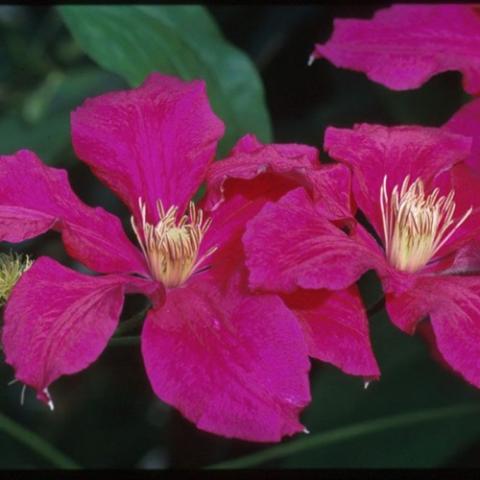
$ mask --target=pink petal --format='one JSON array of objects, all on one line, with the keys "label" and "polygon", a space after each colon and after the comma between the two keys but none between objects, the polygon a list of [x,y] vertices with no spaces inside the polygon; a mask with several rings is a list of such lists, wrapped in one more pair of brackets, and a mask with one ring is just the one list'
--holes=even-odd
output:
[{"label": "pink petal", "polygon": [[368,78],[395,90],[418,88],[434,75],[445,71],[458,70],[462,72],[464,87],[469,94],[480,93],[480,61],[478,54],[480,47],[480,19],[473,5],[395,5],[389,8],[379,10],[371,20],[336,19],[334,23],[334,32],[330,40],[324,45],[316,44],[314,56],[318,58],[325,57],[336,66],[366,73]]},{"label": "pink petal", "polygon": [[438,348],[435,337],[435,334],[431,322],[419,322],[417,329],[417,333],[423,338],[426,343],[431,356],[435,360],[442,365],[442,367],[451,372],[456,373],[452,368],[445,360]]},{"label": "pink petal", "polygon": [[418,275],[404,274],[405,279],[411,280],[403,283],[404,288],[400,289],[392,287],[392,281],[386,288],[384,284],[386,304],[386,309],[392,322],[399,328],[405,332],[412,335],[415,331],[418,323],[423,319],[427,317],[430,312],[432,307],[431,300],[435,294],[429,277]]},{"label": "pink petal", "polygon": [[480,388],[480,277],[469,277],[449,276],[436,283],[435,287],[436,301],[430,314],[432,325],[434,330],[438,348],[446,362],[457,372],[461,374],[466,380],[476,386]]},{"label": "pink petal", "polygon": [[466,212],[470,207],[474,208],[473,212],[464,224],[454,235],[449,241],[450,249],[457,249],[472,239],[476,238],[480,238],[480,198],[478,194],[480,190],[480,101],[474,100],[464,106],[444,125],[444,129],[452,132],[472,137],[473,141],[471,155],[466,161],[456,165],[452,170],[452,184],[455,190],[455,194],[456,212]]},{"label": "pink petal", "polygon": [[250,182],[245,182],[262,175],[269,176],[271,182],[282,182],[284,192],[303,185],[319,203],[328,215],[335,217],[350,216],[350,174],[344,166],[338,165],[321,165],[319,161],[318,150],[309,146],[297,144],[262,144],[252,135],[245,135],[233,149],[229,157],[224,160],[216,162],[210,166],[207,176],[207,194],[206,207],[213,211],[225,198],[225,190],[240,180],[244,180],[245,189],[249,189]]},{"label": "pink petal", "polygon": [[157,220],[156,202],[160,199],[166,209],[171,205],[177,205],[182,212],[203,181],[208,165],[213,159],[218,141],[224,132],[223,124],[212,112],[206,93],[206,87],[203,81],[185,82],[176,78],[152,73],[139,88],[110,93],[88,100],[71,115],[73,145],[78,156],[89,165],[97,176],[116,192],[134,214],[138,216],[138,201],[140,197],[146,202],[148,219],[152,222]]},{"label": "pink petal", "polygon": [[108,273],[115,272],[129,272],[146,273],[146,268],[142,254],[126,237],[119,219],[101,208],[91,208],[84,204],[75,194],[70,187],[66,171],[45,166],[35,154],[26,150],[22,150],[13,155],[0,157],[0,241],[19,242],[39,235],[52,228],[60,232],[66,248],[69,254],[95,271]]},{"label": "pink petal", "polygon": [[455,192],[456,217],[459,218],[472,207],[472,212],[462,225],[458,228],[445,245],[439,255],[445,252],[450,252],[458,249],[472,240],[480,239],[480,198],[479,194],[480,188],[480,171],[474,170],[469,166],[463,162],[454,166],[451,172],[451,180],[452,186]]},{"label": "pink petal", "polygon": [[480,273],[480,239],[475,239],[458,249],[458,250],[455,254],[453,261],[447,273],[456,274],[476,273],[476,274]]},{"label": "pink petal", "polygon": [[256,217],[247,226],[243,239],[250,276],[250,287],[283,292],[292,292],[298,287],[309,289],[329,288],[334,290],[346,288],[356,281],[366,271],[373,268],[381,269],[385,263],[383,253],[370,237],[362,232],[360,225],[349,235],[330,223],[303,189],[299,188],[288,193],[275,203],[267,203]]},{"label": "pink petal", "polygon": [[268,442],[278,441],[303,429],[298,419],[299,413],[310,400],[308,381],[309,364],[303,335],[294,316],[275,295],[251,296],[238,284],[245,284],[246,272],[238,269],[238,260],[236,271],[220,272],[215,267],[209,272],[192,277],[186,286],[169,291],[165,307],[149,312],[142,334],[142,351],[148,376],[155,392],[163,401],[173,406],[201,429],[217,434],[251,441]]},{"label": "pink petal", "polygon": [[[277,200],[287,192],[297,187],[296,182],[282,176],[271,173],[263,173],[250,180],[230,179],[222,193],[222,200],[215,204],[212,211],[207,210],[207,214],[212,220],[211,226],[202,242],[200,254],[215,246],[224,245],[234,240],[238,240],[244,232],[246,224],[258,213],[267,201]],[[325,202],[325,209],[318,206],[319,210],[325,210],[329,206],[337,206],[334,200]],[[340,206],[336,211],[332,209],[331,214],[335,218],[339,216],[338,211],[344,207]],[[209,204],[208,198],[211,198],[207,190],[207,199],[205,203]],[[339,198],[342,194],[337,192]]]},{"label": "pink petal", "polygon": [[270,197],[275,198],[288,190],[290,186],[289,182],[285,182],[281,179],[276,178],[271,175],[263,176],[263,175],[247,182],[236,182],[229,185],[227,196],[224,200],[217,204],[215,210],[211,211],[207,210],[208,216],[212,219],[212,223],[203,240],[200,247],[200,256],[213,247],[220,247],[225,246],[232,242],[239,240],[244,232],[246,224],[250,219],[254,217]]},{"label": "pink petal", "polygon": [[472,148],[470,157],[466,160],[466,164],[480,176],[480,99],[475,99],[464,105],[458,112],[456,112],[451,119],[442,127],[451,132],[471,137],[473,138]]},{"label": "pink petal", "polygon": [[106,346],[108,341],[116,328],[126,292],[152,292],[156,287],[154,283],[116,275],[97,277],[81,274],[64,267],[48,257],[40,257],[21,278],[14,288],[5,309],[2,341],[7,363],[13,367],[18,380],[36,389],[38,398],[48,403],[47,387],[62,375],[75,373],[84,369],[96,360]]},{"label": "pink petal", "polygon": [[418,277],[416,284],[407,292],[401,295],[387,297],[387,308],[392,321],[406,332],[412,334],[417,323],[424,318],[430,317],[436,341],[436,346],[443,360],[454,370],[475,386],[480,387],[480,278],[476,276],[439,275]]},{"label": "pink petal", "polygon": [[294,312],[301,323],[309,349],[310,356],[335,365],[347,374],[364,376],[368,378],[377,379],[380,374],[379,368],[374,356],[369,336],[368,320],[356,285],[348,289],[331,292],[323,290],[317,291],[299,290],[292,294],[283,297],[288,307]]},{"label": "pink petal", "polygon": [[434,186],[445,187],[436,183],[436,177],[443,172],[449,170],[453,165],[466,159],[470,153],[471,139],[436,128],[413,126],[387,127],[376,125],[360,124],[351,129],[339,129],[331,127],[326,130],[324,147],[331,157],[350,166],[353,171],[352,189],[355,200],[382,239],[384,238],[380,204],[380,189],[385,175],[387,175],[387,186],[389,194],[395,185],[401,185],[406,176],[410,174],[411,182],[420,177],[425,184],[426,191],[430,191]]}]

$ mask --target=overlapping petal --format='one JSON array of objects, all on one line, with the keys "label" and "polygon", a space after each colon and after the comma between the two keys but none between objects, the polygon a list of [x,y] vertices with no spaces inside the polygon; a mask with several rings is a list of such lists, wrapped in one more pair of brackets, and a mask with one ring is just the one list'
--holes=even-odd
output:
[{"label": "overlapping petal", "polygon": [[18,380],[34,388],[39,399],[48,402],[49,398],[46,388],[62,375],[75,373],[85,368],[97,359],[106,346],[118,323],[124,300],[124,294],[128,292],[154,294],[159,287],[152,282],[133,277],[114,275],[95,277],[79,273],[64,267],[48,257],[40,257],[21,278],[14,288],[5,309],[2,341],[7,363],[13,367]]},{"label": "overlapping petal", "polygon": [[477,238],[465,244],[465,245],[458,249],[449,268],[448,273],[455,274],[462,274],[471,273],[480,274],[480,239]]},{"label": "overlapping petal", "polygon": [[454,166],[451,172],[452,184],[455,190],[455,201],[459,212],[465,211],[471,207],[474,209],[461,231],[457,232],[451,242],[458,247],[468,242],[472,239],[480,239],[480,197],[478,193],[480,190],[480,102],[477,100],[473,100],[461,108],[442,128],[448,131],[467,136],[472,138],[472,147],[470,156],[463,162]]},{"label": "overlapping petal", "polygon": [[260,212],[247,226],[243,239],[246,255],[246,263],[250,272],[249,282],[251,287],[282,292],[293,292],[296,288],[313,289],[327,288],[335,290],[348,287],[368,270],[374,268],[381,270],[385,262],[383,253],[375,242],[363,234],[360,225],[352,232],[345,232],[334,225],[317,209],[316,205],[302,187],[288,193],[275,203],[267,203]]},{"label": "overlapping petal", "polygon": [[468,93],[477,95],[480,91],[480,15],[474,5],[394,5],[389,8],[379,10],[372,19],[365,20],[347,19],[336,19],[334,23],[334,32],[329,41],[323,45],[316,45],[314,54],[316,58],[325,57],[336,66],[366,73],[368,78],[395,90],[418,88],[434,75],[445,71],[456,70],[462,72],[464,87]]},{"label": "overlapping petal", "polygon": [[392,321],[398,326],[408,333],[413,333],[418,322],[424,318],[430,317],[435,336],[438,349],[446,362],[456,371],[465,377],[468,381],[480,388],[480,279],[476,276],[465,276],[445,275],[439,276],[420,277],[417,281],[415,287],[402,295],[387,297],[387,308]]},{"label": "overlapping petal", "polygon": [[303,429],[298,419],[299,412],[309,401],[307,348],[301,330],[295,317],[275,295],[250,295],[246,288],[246,273],[241,265],[241,249],[236,257],[227,254],[224,262],[217,258],[219,268],[214,264],[210,271],[191,278],[186,287],[169,291],[165,307],[149,312],[142,334],[142,351],[148,376],[156,394],[164,401],[178,409],[199,428],[224,436],[264,442],[278,441]]},{"label": "overlapping petal", "polygon": [[373,354],[369,334],[367,315],[362,303],[358,289],[355,285],[347,289],[332,292],[324,290],[298,290],[294,293],[282,297],[288,306],[300,320],[309,349],[309,355],[320,360],[333,364],[347,374],[363,376],[372,379],[377,379],[380,374],[379,367]]},{"label": "overlapping petal", "polygon": [[410,285],[402,291],[396,291],[390,287],[391,291],[386,293],[386,309],[392,322],[399,328],[405,332],[411,334],[415,332],[417,324],[423,319],[427,317],[431,310],[432,306],[430,299],[433,292],[430,285],[425,277],[416,278],[412,275],[407,275],[410,279]]},{"label": "overlapping petal", "polygon": [[[434,185],[445,190],[445,182],[436,183],[437,177],[468,157],[470,153],[472,140],[468,137],[448,132],[441,129],[415,126],[386,127],[379,125],[360,124],[351,129],[327,128],[325,135],[324,147],[331,157],[350,166],[353,171],[352,187],[354,199],[378,233],[383,239],[383,227],[380,204],[380,189],[385,175],[387,175],[387,186],[390,193],[395,185],[400,185],[409,174],[412,181],[420,177],[425,185],[425,190],[430,191]],[[441,190],[442,194],[449,193]]]},{"label": "overlapping petal", "polygon": [[213,164],[208,171],[207,180],[208,196],[206,202],[206,207],[214,210],[219,203],[224,200],[225,189],[237,180],[251,180],[263,175],[268,178],[273,187],[264,190],[271,192],[274,186],[279,190],[287,191],[302,185],[319,204],[327,216],[334,217],[345,217],[350,215],[350,175],[347,169],[341,165],[320,165],[318,149],[300,144],[262,144],[252,135],[246,135],[235,145],[229,157]]},{"label": "overlapping petal", "polygon": [[206,84],[202,81],[185,82],[179,79],[154,73],[149,76],[141,86],[135,89],[105,94],[86,101],[72,113],[72,139],[75,151],[79,157],[89,165],[97,176],[119,195],[123,202],[138,216],[138,200],[140,196],[147,205],[147,217],[150,222],[157,222],[156,203],[160,198],[165,208],[177,204],[181,213],[202,182],[209,164],[213,160],[217,144],[224,131],[223,123],[212,112],[206,93]]},{"label": "overlapping petal", "polygon": [[441,289],[437,287],[436,293],[439,297],[443,293],[442,298],[438,298],[438,302],[435,309],[430,316],[438,348],[442,356],[448,364],[468,381],[477,387],[480,387],[480,280],[479,276],[471,277],[454,276],[444,281]]},{"label": "overlapping petal", "polygon": [[474,99],[463,106],[459,111],[455,113],[443,127],[445,129],[454,133],[472,137],[472,147],[470,157],[464,161],[476,174],[480,176],[480,99]]},{"label": "overlapping petal", "polygon": [[107,273],[120,272],[129,272],[146,273],[146,267],[141,253],[126,237],[119,219],[100,208],[87,207],[75,194],[69,184],[66,171],[46,166],[34,153],[27,150],[22,150],[13,155],[0,157],[0,241],[17,242],[37,236],[52,228],[60,232],[66,248],[70,255],[95,271]]}]

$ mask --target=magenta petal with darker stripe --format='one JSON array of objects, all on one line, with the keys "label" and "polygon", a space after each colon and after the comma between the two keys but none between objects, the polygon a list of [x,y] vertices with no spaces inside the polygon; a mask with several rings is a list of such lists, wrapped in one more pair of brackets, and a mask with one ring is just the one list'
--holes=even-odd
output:
[{"label": "magenta petal with darker stripe", "polygon": [[302,187],[285,194],[278,202],[267,203],[256,217],[248,223],[243,239],[246,253],[246,262],[250,272],[249,281],[251,288],[289,293],[298,288],[311,289],[325,288],[335,290],[346,288],[353,284],[366,271],[374,267],[382,268],[384,261],[382,251],[373,241],[366,245],[356,232],[346,233],[329,221]]},{"label": "magenta petal with darker stripe", "polygon": [[301,324],[309,350],[309,355],[322,361],[335,365],[347,374],[362,376],[371,379],[379,379],[380,371],[372,350],[369,334],[368,319],[357,287],[353,285],[347,289],[335,291],[319,290],[307,290],[299,289],[294,293],[282,297],[290,309],[295,313]]},{"label": "magenta petal with darker stripe", "polygon": [[105,273],[123,273],[132,272],[146,274],[146,264],[139,249],[134,246],[126,236],[119,218],[99,207],[93,208],[83,203],[72,190],[65,170],[46,166],[34,153],[27,150],[21,150],[14,155],[0,156],[0,241],[18,242],[35,237],[51,229],[59,231],[69,254],[95,271]]},{"label": "magenta petal with darker stripe", "polygon": [[139,218],[138,201],[141,197],[147,207],[147,218],[151,222],[157,222],[156,203],[160,199],[166,209],[175,204],[182,213],[203,180],[209,164],[214,158],[217,144],[224,132],[224,125],[213,113],[208,100],[205,81],[184,82],[178,78],[152,73],[139,88],[109,93],[87,100],[71,114],[73,146],[78,157],[89,165],[94,173],[118,195],[134,215]]},{"label": "magenta petal with darker stripe", "polygon": [[162,400],[178,409],[183,415],[204,430],[225,436],[263,442],[275,442],[304,429],[298,419],[299,413],[310,401],[308,378],[309,364],[306,347],[300,327],[293,314],[276,295],[253,296],[229,285],[237,282],[230,274],[223,278],[216,270],[215,274],[192,277],[186,287],[169,291],[164,307],[149,312],[142,334],[142,351],[147,373],[154,391]]},{"label": "magenta petal with darker stripe", "polygon": [[395,5],[377,11],[372,19],[335,19],[333,34],[327,43],[316,45],[313,56],[317,58],[325,57],[336,66],[366,73],[368,78],[395,90],[417,89],[434,75],[451,70],[462,72],[465,91],[471,94],[478,94],[480,90],[480,60],[478,54],[480,47],[480,17],[478,6],[465,4],[413,5]]},{"label": "magenta petal with darker stripe", "polygon": [[49,398],[46,390],[48,386],[62,375],[75,373],[84,369],[96,360],[104,349],[117,326],[123,303],[125,293],[142,293],[154,296],[160,286],[150,281],[130,276],[115,275],[95,276],[81,274],[65,267],[48,257],[40,257],[21,278],[14,288],[5,309],[2,341],[7,363],[15,369],[15,378],[36,390],[38,398],[47,402]]},{"label": "magenta petal with darker stripe", "polygon": [[392,320],[395,324],[408,333],[412,334],[419,321],[429,316],[435,336],[436,346],[446,362],[469,382],[480,388],[480,278],[476,276],[468,276],[441,275],[437,276],[419,276],[414,286],[402,294],[387,296],[387,309]]},{"label": "magenta petal with darker stripe", "polygon": [[214,209],[218,203],[224,200],[224,190],[233,180],[251,180],[262,175],[272,175],[271,186],[279,185],[281,179],[291,182],[291,189],[302,185],[318,203],[319,207],[323,209],[326,215],[333,218],[345,217],[350,215],[351,204],[350,193],[350,172],[342,165],[325,165],[320,163],[319,153],[316,148],[300,144],[263,144],[253,135],[245,135],[234,147],[230,155],[222,161],[212,164],[206,177],[208,194],[205,204],[209,209]]}]

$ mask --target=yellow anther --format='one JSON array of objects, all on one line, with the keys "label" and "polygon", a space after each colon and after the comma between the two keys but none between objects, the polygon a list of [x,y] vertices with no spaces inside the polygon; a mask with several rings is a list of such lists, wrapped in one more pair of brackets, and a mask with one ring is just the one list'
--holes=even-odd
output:
[{"label": "yellow anther", "polygon": [[32,265],[32,261],[26,254],[25,256],[20,254],[14,253],[4,254],[6,253],[0,253],[0,306],[2,306],[8,299],[13,288],[20,278],[23,273]]},{"label": "yellow anther", "polygon": [[132,216],[131,223],[148,264],[151,273],[154,278],[170,288],[179,286],[186,281],[203,261],[215,251],[216,247],[210,248],[202,257],[198,258],[199,248],[202,240],[211,223],[211,218],[204,221],[202,210],[196,208],[194,204],[190,201],[188,213],[184,215],[177,221],[178,206],[171,206],[166,212],[161,201],[156,202],[159,220],[155,226],[146,221],[146,204],[139,198],[139,206],[142,220],[141,229],[137,226]]},{"label": "yellow anther", "polygon": [[430,260],[451,237],[456,230],[462,225],[472,212],[472,207],[457,222],[453,218],[455,210],[454,191],[450,191],[448,195],[439,197],[439,188],[434,189],[430,195],[426,196],[423,182],[419,177],[409,186],[410,176],[406,177],[401,186],[395,185],[389,196],[387,189],[387,176],[385,176],[380,191],[380,202],[382,214],[386,255],[391,265],[402,271],[415,272],[427,264]]}]

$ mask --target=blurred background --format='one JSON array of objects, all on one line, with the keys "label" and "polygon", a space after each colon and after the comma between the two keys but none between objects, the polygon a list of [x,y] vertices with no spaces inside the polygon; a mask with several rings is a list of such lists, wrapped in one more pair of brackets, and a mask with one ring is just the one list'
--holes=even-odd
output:
[{"label": "blurred background", "polygon": [[[199,6],[220,31],[232,57],[235,49],[249,57],[264,86],[266,112],[239,113],[245,124],[258,125],[259,137],[269,140],[268,114],[275,142],[298,142],[321,147],[324,129],[329,125],[349,127],[358,122],[441,126],[468,98],[463,92],[459,73],[437,75],[422,88],[407,92],[394,92],[371,82],[362,74],[336,68],[323,59],[306,66],[315,42],[326,42],[332,31],[334,17],[369,18],[378,7],[374,6],[310,6]],[[14,377],[11,368],[0,362],[0,413],[38,435],[80,465],[91,468],[128,468],[203,467],[268,449],[272,446],[229,440],[201,432],[153,395],[145,374],[138,345],[109,347],[92,367],[74,376],[63,377],[50,388],[57,409],[52,413],[35,399],[33,391],[27,388],[24,405],[20,406],[21,384],[6,385]],[[31,148],[49,165],[68,169],[72,187],[87,204],[100,205],[129,222],[126,210],[73,155],[69,133],[69,112],[87,97],[132,85],[138,72],[122,74],[93,55],[76,29],[81,22],[54,7],[0,6],[0,154],[10,154],[21,148]],[[313,436],[335,429],[388,416],[479,402],[480,393],[435,361],[422,337],[408,337],[392,327],[382,312],[372,319],[372,342],[382,370],[382,379],[365,390],[362,379],[346,376],[333,367],[314,361],[311,374],[313,401],[301,417]],[[480,467],[480,416],[469,415],[421,422],[307,449],[256,464],[257,468],[350,467]],[[47,459],[7,433],[0,424],[0,468],[38,468],[53,467]],[[58,234],[49,233],[14,248],[36,256],[48,255],[78,270],[85,269],[65,256]],[[382,295],[376,276],[369,274],[360,281],[366,304],[372,305]],[[195,12],[182,20],[183,30],[174,24],[174,10],[168,12],[170,22],[186,37],[202,30],[195,22]],[[198,59],[180,56],[176,59],[186,68],[186,77],[195,75],[196,69],[188,70]],[[141,304],[140,298],[129,298],[124,317],[130,316]],[[115,46],[115,37],[109,42],[99,35],[96,48]],[[145,31],[163,18],[162,6],[158,8],[158,18],[145,23]],[[231,147],[230,136],[222,146],[221,154]],[[241,67],[231,81],[243,80]],[[132,51],[132,59],[141,64],[140,54]],[[230,130],[232,141],[243,132]],[[12,246],[2,243],[0,251],[8,251]],[[106,7],[122,13],[123,6]],[[216,100],[220,117],[222,110],[221,100]],[[304,434],[284,442],[297,442]],[[105,12],[114,23],[116,16]],[[132,23],[132,31],[142,36]]]}]

